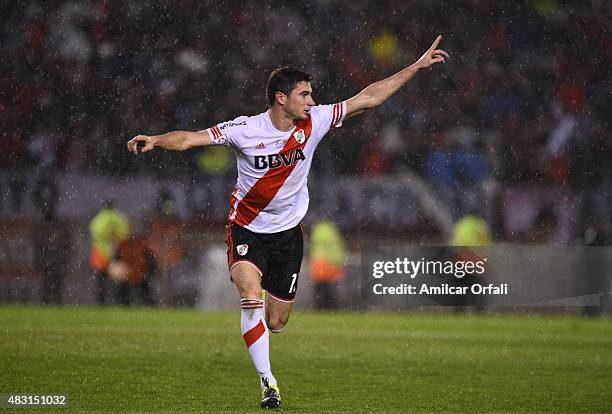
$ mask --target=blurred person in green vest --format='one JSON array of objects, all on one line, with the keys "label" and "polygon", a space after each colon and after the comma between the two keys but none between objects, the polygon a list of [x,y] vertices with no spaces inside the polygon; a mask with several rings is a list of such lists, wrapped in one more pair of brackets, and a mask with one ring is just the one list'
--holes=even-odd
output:
[{"label": "blurred person in green vest", "polygon": [[489,246],[492,240],[489,224],[482,218],[474,214],[467,214],[457,221],[454,227],[451,243],[454,246]]},{"label": "blurred person in green vest", "polygon": [[[454,259],[458,261],[469,261],[476,262],[486,258],[488,251],[481,249],[491,245],[492,240],[491,231],[488,222],[476,214],[472,213],[465,215],[455,223],[451,240],[451,245],[455,247],[454,252]],[[468,294],[464,295],[458,295],[453,298],[457,311],[462,311],[464,306],[473,306],[476,311],[483,311],[485,305],[483,297],[478,295]],[[482,275],[473,275],[469,278],[465,278],[458,280],[453,277],[448,283],[460,286],[470,286],[475,283],[479,283],[484,284],[486,280],[487,270]]]},{"label": "blurred person in green vest", "polygon": [[310,241],[310,275],[314,285],[314,297],[316,309],[335,309],[337,306],[337,300],[336,285],[345,276],[345,270],[344,266],[347,254],[344,239],[333,222],[327,219],[322,219],[313,226]]},{"label": "blurred person in green vest", "polygon": [[95,275],[97,286],[97,303],[103,306],[106,302],[106,284],[109,277],[109,270],[117,270],[119,263],[115,260],[119,243],[127,239],[130,233],[130,225],[128,220],[124,214],[114,207],[112,201],[108,201],[103,208],[94,216],[89,225],[89,229],[91,240],[91,249],[89,261],[91,267]]}]

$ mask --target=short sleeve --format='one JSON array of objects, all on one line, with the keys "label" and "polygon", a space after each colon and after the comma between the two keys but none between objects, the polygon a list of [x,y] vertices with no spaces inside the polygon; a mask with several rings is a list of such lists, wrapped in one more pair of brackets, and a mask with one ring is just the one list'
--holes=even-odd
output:
[{"label": "short sleeve", "polygon": [[210,135],[213,145],[231,146],[239,148],[242,141],[242,138],[247,127],[247,116],[241,116],[231,121],[223,122],[211,127],[206,130]]},{"label": "short sleeve", "polygon": [[347,109],[345,101],[337,103],[328,105],[318,105],[313,107],[310,111],[313,122],[317,128],[324,133],[328,132],[331,128],[340,127],[346,116]]}]

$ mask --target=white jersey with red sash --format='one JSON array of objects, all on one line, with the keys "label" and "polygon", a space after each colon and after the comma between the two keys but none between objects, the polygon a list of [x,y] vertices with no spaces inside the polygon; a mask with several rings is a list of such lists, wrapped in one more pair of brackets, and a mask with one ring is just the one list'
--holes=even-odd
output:
[{"label": "white jersey with red sash", "polygon": [[333,127],[340,127],[346,115],[346,101],[330,105],[318,105],[310,109],[308,119],[298,122],[296,127],[291,131],[285,132],[277,130],[273,125],[268,112],[253,116],[241,116],[231,121],[220,123],[207,130],[214,144],[233,147],[237,160],[238,177],[236,188],[230,198],[230,207],[229,220],[256,233],[277,233],[294,227],[300,223],[307,212],[309,201],[307,179],[316,147],[327,132]]}]

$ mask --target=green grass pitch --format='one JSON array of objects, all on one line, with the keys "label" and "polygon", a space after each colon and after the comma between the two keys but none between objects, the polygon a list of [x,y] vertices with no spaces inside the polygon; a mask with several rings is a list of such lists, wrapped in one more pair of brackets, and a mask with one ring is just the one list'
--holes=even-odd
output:
[{"label": "green grass pitch", "polygon": [[[612,412],[612,321],[605,319],[591,320],[558,316],[485,316],[404,313],[321,313],[295,312],[284,332],[271,338],[271,356],[274,373],[279,380],[285,413],[347,412],[450,413],[471,412],[494,413],[523,413]],[[0,409],[6,412],[63,413],[146,413],[259,412],[259,382],[239,332],[239,313],[133,309],[0,307],[0,394],[64,394],[70,399],[68,408],[28,408]]]}]

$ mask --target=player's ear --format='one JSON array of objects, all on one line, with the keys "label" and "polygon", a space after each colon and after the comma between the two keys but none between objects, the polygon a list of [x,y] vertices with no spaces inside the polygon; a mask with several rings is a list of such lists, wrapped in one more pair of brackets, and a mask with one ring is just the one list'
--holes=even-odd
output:
[{"label": "player's ear", "polygon": [[277,91],[275,95],[276,101],[278,103],[281,105],[283,105],[286,103],[287,97],[283,92]]}]

